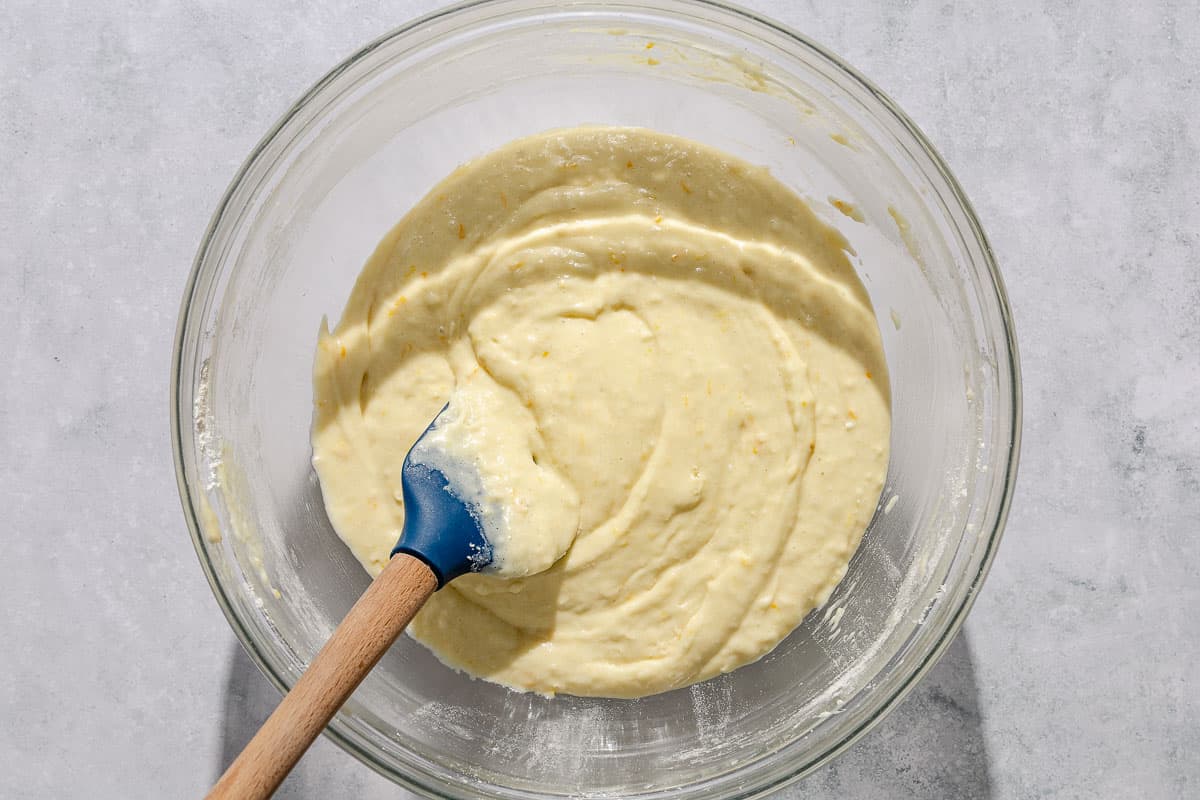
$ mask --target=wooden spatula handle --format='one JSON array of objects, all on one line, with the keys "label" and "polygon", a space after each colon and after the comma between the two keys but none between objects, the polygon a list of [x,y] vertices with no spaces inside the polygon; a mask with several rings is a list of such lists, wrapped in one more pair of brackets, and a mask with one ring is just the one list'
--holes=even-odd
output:
[{"label": "wooden spatula handle", "polygon": [[361,596],[299,680],[207,795],[210,800],[263,800],[269,798],[318,735],[437,588],[437,578],[425,563],[404,553],[395,556]]}]

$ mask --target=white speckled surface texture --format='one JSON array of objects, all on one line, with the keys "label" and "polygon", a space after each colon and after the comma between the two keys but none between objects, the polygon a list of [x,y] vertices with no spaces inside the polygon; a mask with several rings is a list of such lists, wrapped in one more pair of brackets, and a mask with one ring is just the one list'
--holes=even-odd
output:
[{"label": "white speckled surface texture", "polygon": [[[1025,380],[1025,448],[1015,505],[995,568],[963,634],[907,702],[847,755],[778,796],[793,798],[1179,798],[1200,796],[1200,402],[1200,13],[1191,2],[869,3],[747,2],[838,51],[895,98],[937,144],[975,204],[1003,267],[1017,320]],[[236,645],[197,565],[177,499],[168,436],[167,378],[178,302],[203,226],[240,160],[296,96],[355,47],[437,3],[72,3],[11,0],[0,6],[0,348],[0,502],[5,522],[0,574],[0,797],[199,797],[278,698]],[[322,739],[280,791],[281,798],[408,796]]]}]

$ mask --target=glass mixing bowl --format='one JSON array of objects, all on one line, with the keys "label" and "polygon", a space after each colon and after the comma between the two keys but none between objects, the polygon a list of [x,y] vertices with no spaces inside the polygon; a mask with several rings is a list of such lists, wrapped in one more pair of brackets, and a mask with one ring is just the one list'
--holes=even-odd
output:
[{"label": "glass mixing bowl", "polygon": [[252,153],[223,199],[204,238],[184,297],[174,360],[172,411],[179,488],[196,549],[222,609],[258,667],[282,690],[293,683],[369,580],[329,526],[310,461],[311,367],[321,317],[336,319],[359,269],[385,231],[426,191],[460,162],[522,135],[584,123],[637,125],[694,138],[768,167],[847,236],[877,311],[891,373],[894,420],[890,469],[880,507],[839,588],[786,641],[755,664],[690,688],[630,702],[518,693],[450,671],[407,636],[399,641],[329,727],[330,737],[367,764],[413,790],[440,797],[748,797],[797,779],[848,746],[897,703],[937,658],[962,623],[992,559],[1009,504],[1017,460],[1020,415],[1018,365],[1009,311],[993,257],[965,197],[926,139],[884,94],[831,54],[789,30],[742,10],[696,0],[577,2],[498,0],[456,6],[419,20],[372,43],[330,72],[293,107]]}]

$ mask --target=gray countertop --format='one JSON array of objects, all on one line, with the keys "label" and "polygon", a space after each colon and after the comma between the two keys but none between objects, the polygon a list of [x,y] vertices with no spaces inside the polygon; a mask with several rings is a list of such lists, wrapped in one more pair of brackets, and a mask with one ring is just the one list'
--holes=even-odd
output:
[{"label": "gray countertop", "polygon": [[[926,798],[1197,797],[1200,788],[1200,339],[1200,13],[1191,2],[868,3],[746,2],[832,47],[883,87],[924,128],[960,178],[996,248],[1015,310],[1025,379],[1025,446],[1014,509],[994,569],[962,635],[910,698],[850,752],[781,797]],[[178,302],[203,226],[242,157],[297,95],[355,47],[437,3],[230,2],[74,4],[18,1],[0,4],[0,301],[7,321],[0,329],[0,502],[6,521],[0,560],[0,797],[199,797],[278,698],[239,650],[198,568],[178,504],[168,439],[167,378]],[[285,798],[402,797],[403,793],[322,739],[278,795]]]}]

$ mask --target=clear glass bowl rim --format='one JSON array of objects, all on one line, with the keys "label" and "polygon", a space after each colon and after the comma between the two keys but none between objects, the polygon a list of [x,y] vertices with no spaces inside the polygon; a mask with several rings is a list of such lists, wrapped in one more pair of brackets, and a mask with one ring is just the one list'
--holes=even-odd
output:
[{"label": "clear glass bowl rim", "polygon": [[[982,258],[1003,333],[1007,358],[997,364],[1002,392],[1007,371],[1012,416],[1008,423],[1011,434],[999,497],[986,529],[978,539],[985,546],[976,571],[935,642],[909,672],[894,682],[893,690],[849,733],[809,758],[797,757],[793,763],[755,770],[773,759],[756,760],[733,771],[739,778],[733,791],[718,791],[721,798],[752,798],[773,792],[816,770],[860,739],[897,706],[937,661],[960,629],[990,569],[1005,525],[1015,487],[1020,448],[1022,408],[1020,367],[1011,308],[995,257],[973,208],[950,169],[917,125],[878,87],[834,53],[787,26],[745,8],[715,0],[670,0],[671,6],[685,5],[766,28],[816,57],[870,94],[914,140],[942,179]],[[547,10],[568,10],[576,4],[533,0],[465,0],[420,16],[364,45],[318,80],[290,107],[253,148],[226,189],[204,233],[184,289],[173,347],[170,390],[172,447],[178,488],[191,539],[212,592],[235,634],[258,668],[280,692],[287,692],[291,686],[259,649],[218,577],[207,550],[187,464],[185,438],[192,436],[191,395],[184,395],[184,358],[197,294],[204,281],[207,262],[221,224],[253,167],[281,132],[331,83],[380,47],[439,21],[460,17],[482,7],[525,6],[519,13],[530,14]],[[455,791],[445,783],[428,783],[414,775],[398,772],[359,744],[337,716],[324,731],[340,747],[377,772],[412,791],[431,798],[468,798],[484,796],[459,783]],[[668,15],[669,9],[651,0],[645,0],[636,6]],[[707,781],[727,786],[729,774]],[[668,796],[676,790],[652,791],[649,796]],[[700,786],[689,787],[698,795],[711,795]],[[633,6],[618,2],[612,8]],[[467,18],[465,28],[476,23]]]}]

